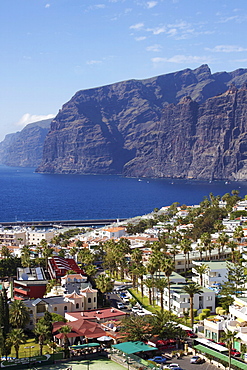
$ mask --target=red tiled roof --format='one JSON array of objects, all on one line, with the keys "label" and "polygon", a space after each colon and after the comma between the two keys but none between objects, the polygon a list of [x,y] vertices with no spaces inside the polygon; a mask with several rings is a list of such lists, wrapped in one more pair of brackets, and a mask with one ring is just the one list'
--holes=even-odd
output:
[{"label": "red tiled roof", "polygon": [[53,333],[54,333],[57,338],[63,338],[64,334],[60,333],[55,334],[58,330],[60,330],[62,326],[66,325],[70,327],[71,327],[71,333],[68,334],[68,338],[70,334],[71,337],[76,336],[83,336],[89,338],[97,338],[101,336],[105,335],[105,331],[102,329],[98,323],[87,320],[85,320],[82,318],[76,321],[64,323],[55,323],[53,326]]}]

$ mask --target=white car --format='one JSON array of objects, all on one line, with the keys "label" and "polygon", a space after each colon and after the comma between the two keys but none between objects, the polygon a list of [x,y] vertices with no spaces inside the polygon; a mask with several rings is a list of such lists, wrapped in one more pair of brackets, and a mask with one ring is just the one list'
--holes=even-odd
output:
[{"label": "white car", "polygon": [[117,308],[120,309],[124,309],[125,307],[123,303],[121,302],[117,302]]},{"label": "white car", "polygon": [[133,308],[132,306],[132,311],[133,313],[137,313],[140,309],[139,307],[134,306]]}]

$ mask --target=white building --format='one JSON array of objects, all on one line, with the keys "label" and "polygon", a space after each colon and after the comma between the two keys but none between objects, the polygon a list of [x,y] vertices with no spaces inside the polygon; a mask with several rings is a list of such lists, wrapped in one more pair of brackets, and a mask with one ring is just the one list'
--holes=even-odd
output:
[{"label": "white building", "polygon": [[[189,311],[190,307],[190,298],[188,294],[183,290],[187,283],[184,277],[176,273],[173,273],[170,278],[171,285],[170,288],[170,303],[171,311],[179,317],[183,317],[184,312]],[[216,295],[215,292],[202,286],[202,294],[194,294],[194,309],[197,309],[199,314],[203,309],[210,309],[211,312],[215,312],[215,299]],[[164,291],[164,299],[163,297],[164,305],[164,309],[169,310],[169,305],[168,290],[167,287]],[[155,288],[155,297],[156,301],[160,306],[160,300],[161,296],[159,292]],[[146,296],[148,296],[148,289],[144,285],[144,291]],[[162,273],[159,277],[165,277]]]},{"label": "white building", "polygon": [[89,287],[82,290],[79,294],[75,292],[63,296],[59,296],[44,298],[40,298],[33,300],[23,300],[23,303],[28,307],[30,315],[30,321],[28,326],[31,330],[40,318],[44,316],[45,312],[56,313],[61,315],[64,317],[66,312],[78,312],[97,309],[97,290],[96,290]]},{"label": "white building", "polygon": [[[193,261],[193,265],[196,266],[206,265],[208,268],[202,276],[202,286],[207,287],[216,287],[218,283],[219,285],[223,284],[227,279],[227,265],[233,266],[234,265],[230,262],[222,261]],[[195,268],[192,268],[192,273],[195,274],[192,278],[193,281],[201,285],[200,279],[200,275],[198,273]]]},{"label": "white building", "polygon": [[26,244],[26,230],[17,228],[19,229],[1,229],[0,232],[0,244],[12,246],[16,245],[17,246]]},{"label": "white building", "polygon": [[39,245],[41,241],[42,240],[46,240],[48,243],[51,242],[51,241],[55,235],[54,230],[37,230],[33,231],[28,231],[27,234],[27,244],[32,245]]},{"label": "white building", "polygon": [[112,238],[119,238],[125,235],[126,235],[125,228],[126,227],[108,227],[110,228],[105,228],[98,230],[99,234],[103,237]]}]

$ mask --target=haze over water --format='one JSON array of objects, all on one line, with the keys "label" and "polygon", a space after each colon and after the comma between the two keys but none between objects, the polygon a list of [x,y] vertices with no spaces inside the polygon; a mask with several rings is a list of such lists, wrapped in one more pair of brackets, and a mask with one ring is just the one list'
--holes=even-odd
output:
[{"label": "haze over water", "polygon": [[244,197],[247,192],[247,182],[231,182],[227,184],[223,181],[212,182],[189,180],[155,179],[146,179],[126,178],[115,175],[51,175],[34,173],[34,168],[21,168],[0,166],[0,222],[23,221],[63,220],[118,218],[128,218],[152,212],[154,208],[169,205],[176,201],[180,203],[189,205],[198,204],[211,192],[215,195],[222,195],[234,189],[240,190],[240,196]]}]

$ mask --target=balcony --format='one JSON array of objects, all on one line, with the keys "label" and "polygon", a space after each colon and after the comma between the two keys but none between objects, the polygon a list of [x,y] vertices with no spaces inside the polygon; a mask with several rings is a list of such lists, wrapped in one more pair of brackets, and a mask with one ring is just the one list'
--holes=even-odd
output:
[{"label": "balcony", "polygon": [[225,329],[225,320],[221,319],[211,319],[213,320],[204,319],[204,327],[207,329],[211,329],[215,331],[221,331]]},{"label": "balcony", "polygon": [[234,332],[238,331],[236,332],[243,334],[247,334],[247,326],[245,326],[243,325],[247,325],[247,323],[244,322],[240,323],[239,321],[235,320],[227,320],[226,323],[226,327],[229,331]]},{"label": "balcony", "polygon": [[241,307],[236,305],[233,305],[229,307],[229,313],[236,318],[238,318],[244,321],[247,321],[247,307],[245,306]]}]

